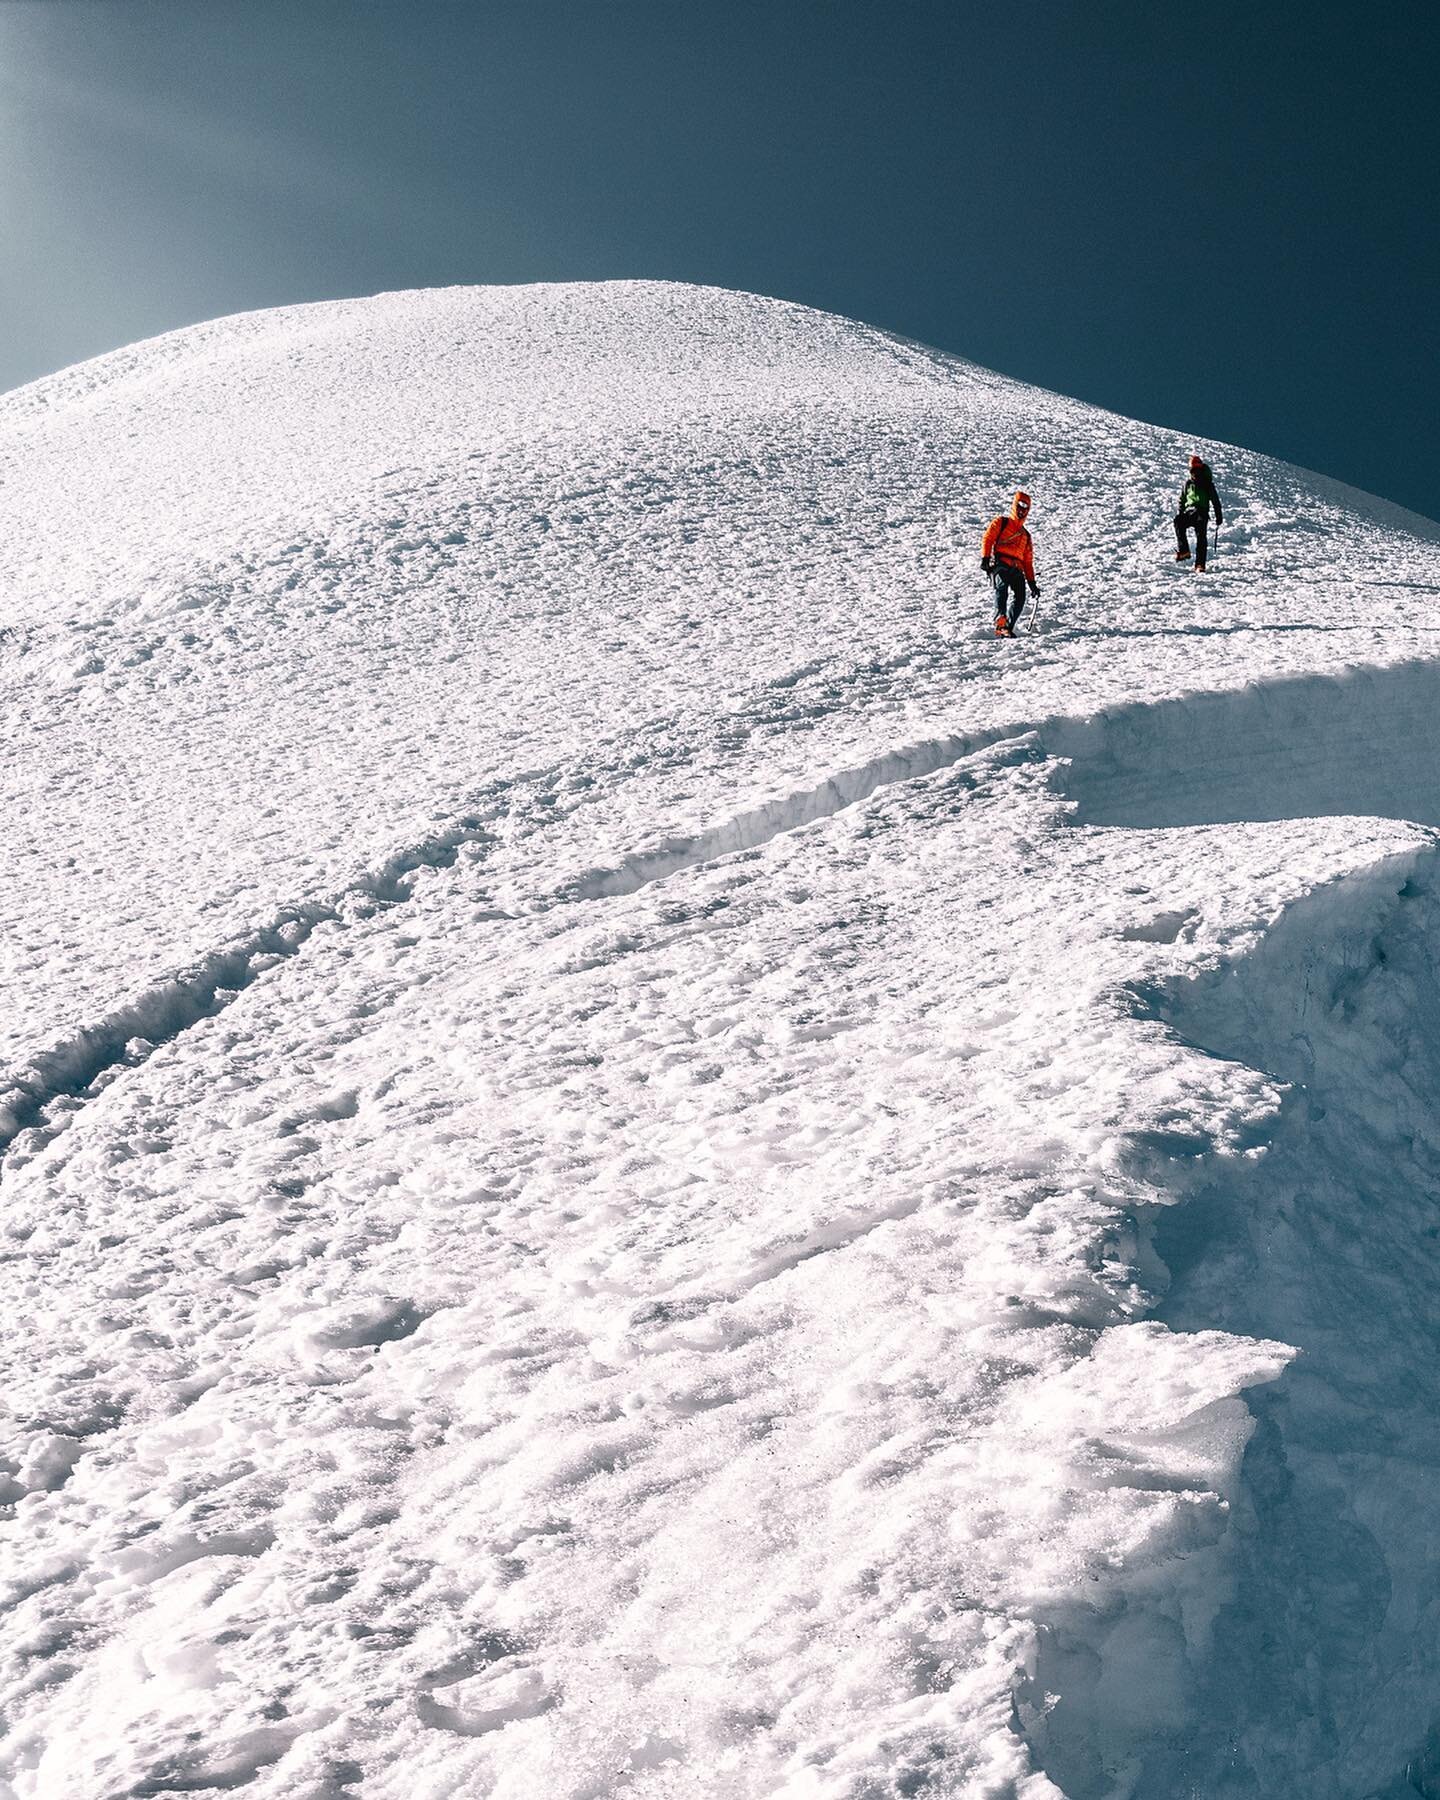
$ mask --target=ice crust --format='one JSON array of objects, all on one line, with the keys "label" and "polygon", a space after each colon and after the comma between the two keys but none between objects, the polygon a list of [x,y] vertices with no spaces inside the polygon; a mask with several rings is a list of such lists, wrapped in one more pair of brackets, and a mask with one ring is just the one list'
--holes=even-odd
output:
[{"label": "ice crust", "polygon": [[[7,1318],[0,1792],[31,1800],[231,1792],[330,1800],[449,1795],[1139,1800],[1440,1793],[1436,1338],[1440,669],[1431,658],[1440,527],[1266,458],[1209,445],[1228,514],[1212,576],[1170,564],[1168,516],[1191,443],[835,318],[721,290],[622,283],[409,294],[227,319],[101,359],[0,399],[0,619],[8,821],[0,1055],[0,1273]],[[997,645],[975,565],[983,521],[1022,482],[1033,494],[1042,631]]]}]

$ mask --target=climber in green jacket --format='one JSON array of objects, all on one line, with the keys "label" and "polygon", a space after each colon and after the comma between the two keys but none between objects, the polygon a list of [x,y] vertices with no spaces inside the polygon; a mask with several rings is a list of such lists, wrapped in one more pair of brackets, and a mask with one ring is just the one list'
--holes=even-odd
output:
[{"label": "climber in green jacket", "polygon": [[1213,507],[1217,530],[1223,519],[1221,505],[1210,466],[1199,455],[1192,455],[1189,464],[1189,472],[1181,492],[1178,510],[1174,520],[1177,541],[1176,562],[1190,561],[1189,531],[1193,526],[1196,536],[1194,567],[1197,572],[1203,572],[1207,565],[1209,513]]}]

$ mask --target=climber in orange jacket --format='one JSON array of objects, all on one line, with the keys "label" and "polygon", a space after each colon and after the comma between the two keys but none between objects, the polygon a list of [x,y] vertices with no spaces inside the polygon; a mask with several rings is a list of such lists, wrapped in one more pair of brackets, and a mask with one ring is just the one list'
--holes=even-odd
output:
[{"label": "climber in orange jacket", "polygon": [[1034,577],[1032,538],[1024,522],[1030,510],[1030,497],[1025,491],[1016,491],[1009,516],[994,518],[986,529],[982,543],[981,567],[991,579],[996,601],[995,635],[999,637],[1013,636],[1015,625],[1024,609],[1027,586],[1030,596],[1038,597],[1039,589]]}]

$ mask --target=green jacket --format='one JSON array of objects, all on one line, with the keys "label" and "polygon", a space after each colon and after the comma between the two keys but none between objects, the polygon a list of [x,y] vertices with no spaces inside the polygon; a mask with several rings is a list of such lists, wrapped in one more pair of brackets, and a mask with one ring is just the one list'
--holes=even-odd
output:
[{"label": "green jacket", "polygon": [[1200,469],[1189,475],[1181,491],[1179,508],[1181,512],[1192,511],[1205,514],[1212,506],[1217,526],[1223,523],[1221,505],[1209,465],[1202,462]]}]

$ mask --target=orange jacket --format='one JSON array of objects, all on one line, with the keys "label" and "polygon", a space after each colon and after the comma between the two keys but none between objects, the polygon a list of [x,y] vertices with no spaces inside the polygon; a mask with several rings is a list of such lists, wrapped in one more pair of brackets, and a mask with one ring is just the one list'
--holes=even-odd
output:
[{"label": "orange jacket", "polygon": [[1028,584],[1034,582],[1032,539],[1028,529],[1015,518],[1013,506],[1010,516],[994,518],[986,530],[982,543],[982,557],[992,557],[1022,570]]}]

